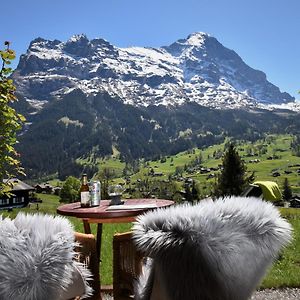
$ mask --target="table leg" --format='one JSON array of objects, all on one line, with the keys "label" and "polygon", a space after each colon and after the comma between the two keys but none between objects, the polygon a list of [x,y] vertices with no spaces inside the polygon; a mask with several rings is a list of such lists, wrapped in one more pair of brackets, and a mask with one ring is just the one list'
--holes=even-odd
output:
[{"label": "table leg", "polygon": [[[101,249],[102,231],[102,223],[98,223],[97,226],[96,244],[97,250],[97,255],[100,262],[101,260]],[[88,221],[83,219],[84,231],[86,234],[90,234],[91,233],[91,229],[90,224]]]},{"label": "table leg", "polygon": [[91,230],[89,222],[87,220],[83,220],[84,230],[85,233],[87,234],[91,234]]},{"label": "table leg", "polygon": [[98,223],[97,226],[97,236],[96,240],[97,250],[98,257],[100,262],[101,262],[101,249],[102,233],[102,223]]},{"label": "table leg", "polygon": [[[101,262],[100,256],[101,254],[101,248],[102,230],[102,224],[100,223],[99,222],[97,226],[96,245],[97,259]],[[96,291],[96,294],[90,298],[87,299],[92,300],[100,300],[102,299],[101,294],[101,277],[97,280],[99,280],[99,291]],[[91,229],[90,224],[88,221],[83,219],[84,231],[86,234],[90,234],[91,233]],[[101,267],[99,263],[99,271],[98,269],[99,275],[101,272]],[[95,297],[97,298],[94,298]]]},{"label": "table leg", "polygon": [[[97,230],[96,243],[96,247],[97,255],[99,262],[99,273],[101,274],[101,248],[102,232],[102,223],[98,223],[97,226]],[[101,290],[101,280],[100,281],[100,292]],[[101,279],[101,275],[100,274],[100,277]]]}]

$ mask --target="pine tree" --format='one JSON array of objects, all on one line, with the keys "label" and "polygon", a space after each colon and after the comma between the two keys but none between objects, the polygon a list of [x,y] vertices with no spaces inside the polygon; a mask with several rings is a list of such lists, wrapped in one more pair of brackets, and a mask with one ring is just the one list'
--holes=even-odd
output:
[{"label": "pine tree", "polygon": [[254,174],[251,174],[248,178],[246,175],[246,167],[244,163],[241,159],[233,144],[230,144],[224,155],[222,162],[222,170],[220,175],[218,176],[214,190],[214,197],[221,197],[231,195],[240,195],[248,184],[254,180]]},{"label": "pine tree", "polygon": [[195,181],[193,180],[191,193],[192,195],[192,199],[198,201],[199,199],[198,192],[197,190]]},{"label": "pine tree", "polygon": [[283,191],[282,196],[283,200],[287,201],[291,199],[292,197],[292,191],[287,178],[285,178],[283,186]]},{"label": "pine tree", "polygon": [[191,191],[190,186],[189,184],[185,184],[185,200],[189,202],[193,202],[193,196]]}]

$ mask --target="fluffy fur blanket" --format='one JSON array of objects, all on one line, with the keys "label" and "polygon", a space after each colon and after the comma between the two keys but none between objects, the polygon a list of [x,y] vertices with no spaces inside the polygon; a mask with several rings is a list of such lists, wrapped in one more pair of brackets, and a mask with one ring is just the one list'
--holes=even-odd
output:
[{"label": "fluffy fur blanket", "polygon": [[12,299],[17,300],[59,300],[71,284],[75,270],[79,269],[83,276],[87,296],[91,291],[86,281],[90,275],[88,271],[79,263],[74,261],[74,248],[76,244],[74,241],[74,231],[69,221],[65,218],[39,214],[31,215],[26,215],[21,213],[13,220],[0,217],[0,300]]},{"label": "fluffy fur blanket", "polygon": [[[152,258],[152,264],[146,268],[144,276],[140,280],[136,299],[147,300],[151,299],[186,300],[243,300],[248,299],[264,275],[267,268],[277,256],[279,252],[291,239],[291,227],[285,220],[281,218],[276,208],[271,204],[256,198],[233,197],[211,201],[203,201],[196,205],[181,205],[150,212],[138,218],[134,228],[134,239],[138,248]],[[160,293],[154,290],[160,288]]]}]

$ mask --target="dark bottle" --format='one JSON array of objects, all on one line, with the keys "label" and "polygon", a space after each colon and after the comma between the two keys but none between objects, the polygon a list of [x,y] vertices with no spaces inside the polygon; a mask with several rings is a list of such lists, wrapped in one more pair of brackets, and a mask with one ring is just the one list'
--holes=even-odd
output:
[{"label": "dark bottle", "polygon": [[90,198],[89,187],[87,179],[87,175],[85,174],[83,174],[82,177],[82,183],[80,189],[80,197],[81,207],[90,207]]}]

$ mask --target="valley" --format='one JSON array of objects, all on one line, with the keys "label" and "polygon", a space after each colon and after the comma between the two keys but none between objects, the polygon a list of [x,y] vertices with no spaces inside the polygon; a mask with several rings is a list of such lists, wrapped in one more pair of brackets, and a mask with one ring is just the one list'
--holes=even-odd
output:
[{"label": "valley", "polygon": [[225,142],[228,137],[237,140],[257,141],[269,134],[297,134],[300,128],[299,105],[293,97],[268,81],[265,73],[248,66],[236,52],[224,46],[214,37],[202,32],[195,32],[168,45],[155,48],[143,47],[118,47],[101,38],[89,40],[84,34],[75,35],[66,41],[50,40],[39,38],[32,40],[25,54],[21,56],[17,69],[12,73],[12,78],[17,88],[18,101],[15,105],[16,110],[24,115],[27,119],[16,146],[29,179],[34,180],[56,173],[58,178],[62,180],[71,175],[78,177],[84,171],[92,175],[97,172],[96,163],[91,164],[84,170],[77,162],[81,159],[105,157],[112,156],[115,148],[120,154],[120,160],[127,163],[143,159],[149,161],[197,148],[201,149]]},{"label": "valley", "polygon": [[[93,156],[83,159],[78,159],[77,163],[81,165],[83,169],[99,169],[94,174],[90,174],[90,177],[99,179],[107,184],[121,184],[124,188],[124,198],[129,197],[153,197],[173,199],[180,202],[184,199],[186,186],[190,187],[194,186],[200,199],[210,196],[219,172],[225,145],[228,141],[201,149],[195,148],[174,155],[163,156],[156,160],[143,160],[145,159],[134,160],[130,163],[126,163],[121,161],[118,153],[103,159],[97,158]],[[236,141],[236,148],[247,167],[248,175],[254,172],[255,180],[266,180],[275,181],[282,190],[284,178],[287,178],[294,194],[300,194],[300,157],[293,154],[291,147],[291,143],[295,137],[289,135],[268,135],[264,139],[254,142]],[[56,179],[49,182],[56,184]]]}]

